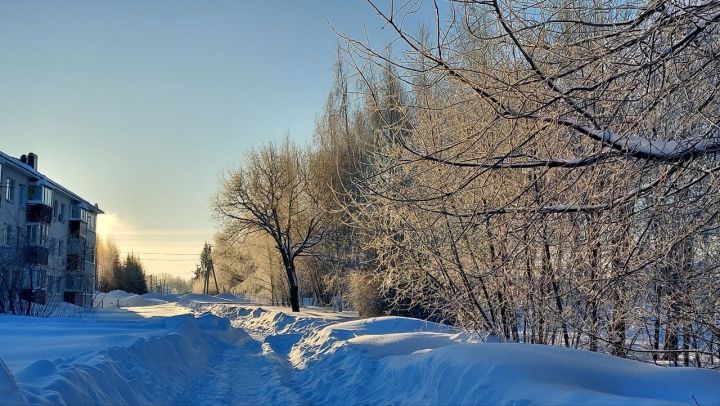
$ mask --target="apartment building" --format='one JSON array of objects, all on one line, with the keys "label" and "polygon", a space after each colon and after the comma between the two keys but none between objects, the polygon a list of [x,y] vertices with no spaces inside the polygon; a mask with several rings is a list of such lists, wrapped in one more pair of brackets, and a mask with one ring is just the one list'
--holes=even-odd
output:
[{"label": "apartment building", "polygon": [[0,151],[0,286],[0,299],[8,300],[11,296],[22,302],[48,305],[62,301],[82,306],[91,306],[96,274],[96,220],[98,215],[103,213],[99,208],[42,174],[38,170],[38,156],[32,153],[15,158]]}]

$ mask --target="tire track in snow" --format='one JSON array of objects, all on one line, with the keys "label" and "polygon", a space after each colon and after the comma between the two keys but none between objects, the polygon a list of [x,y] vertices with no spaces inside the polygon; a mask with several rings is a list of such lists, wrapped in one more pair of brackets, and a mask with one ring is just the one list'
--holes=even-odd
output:
[{"label": "tire track in snow", "polygon": [[211,362],[207,369],[198,375],[196,381],[175,404],[184,405],[273,405],[277,404],[290,405],[300,405],[305,404],[289,385],[287,371],[283,371],[284,366],[279,363],[272,353],[268,353],[257,341],[253,340],[241,346],[235,346],[228,344]]}]

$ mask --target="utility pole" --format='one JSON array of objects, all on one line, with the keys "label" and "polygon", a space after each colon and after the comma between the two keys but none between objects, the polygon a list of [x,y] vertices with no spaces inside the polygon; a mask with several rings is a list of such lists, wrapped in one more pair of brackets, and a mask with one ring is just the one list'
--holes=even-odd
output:
[{"label": "utility pole", "polygon": [[204,285],[203,294],[209,294],[210,280],[210,274],[212,274],[217,293],[220,293],[214,268],[212,257],[212,245],[207,243],[206,242],[203,252],[202,263],[201,265],[203,269],[204,273]]},{"label": "utility pole", "polygon": [[209,274],[208,269],[205,264],[203,264],[204,280],[204,286],[203,293],[205,294],[209,294],[208,289],[209,291]]},{"label": "utility pole", "polygon": [[[209,266],[210,270],[208,271],[212,273],[216,289],[217,294],[219,294],[220,293],[215,271],[214,270],[214,266],[213,261],[211,256],[210,255],[209,262]],[[209,247],[211,248],[211,244]]]}]

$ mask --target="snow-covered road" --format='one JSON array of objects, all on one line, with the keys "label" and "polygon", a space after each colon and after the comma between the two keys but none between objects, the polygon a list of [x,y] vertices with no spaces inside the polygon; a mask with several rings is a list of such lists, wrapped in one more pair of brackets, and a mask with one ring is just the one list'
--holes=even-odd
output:
[{"label": "snow-covered road", "polygon": [[473,343],[467,334],[447,326],[399,316],[359,320],[351,313],[334,313],[305,308],[301,313],[201,295],[161,296],[153,294],[142,297],[134,296],[103,298],[106,309],[64,317],[43,319],[0,315],[0,405],[284,405],[391,404],[404,405],[513,404],[689,404],[720,405],[720,371],[661,367],[585,351],[538,345]]},{"label": "snow-covered road", "polygon": [[297,405],[303,404],[300,397],[289,385],[290,373],[266,345],[264,351],[262,345],[255,340],[251,340],[239,346],[228,344],[215,356],[209,360],[209,364],[205,371],[199,374],[194,383],[177,399],[176,404],[192,406],[203,405],[264,405],[268,404]]}]

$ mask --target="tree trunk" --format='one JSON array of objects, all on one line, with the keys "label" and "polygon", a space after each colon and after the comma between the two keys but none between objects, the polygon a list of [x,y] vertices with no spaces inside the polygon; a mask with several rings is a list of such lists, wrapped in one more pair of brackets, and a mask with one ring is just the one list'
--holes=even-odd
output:
[{"label": "tree trunk", "polygon": [[299,312],[300,308],[299,299],[299,289],[297,280],[297,276],[294,263],[294,259],[286,254],[282,255],[288,281],[289,293],[290,304],[293,312]]},{"label": "tree trunk", "polygon": [[299,312],[300,308],[299,303],[299,291],[297,282],[296,278],[294,274],[294,268],[291,275],[291,270],[288,270],[288,276],[290,299],[290,304],[293,312]]},{"label": "tree trunk", "polygon": [[564,308],[560,294],[559,284],[554,278],[551,262],[551,257],[550,246],[544,231],[544,237],[545,241],[543,243],[544,250],[543,263],[543,268],[546,278],[547,278],[552,289],[559,321],[561,322],[564,345],[569,348],[570,344],[569,334],[566,321],[564,318]]},{"label": "tree trunk", "polygon": [[596,277],[601,273],[599,269],[600,263],[600,243],[596,236],[593,235],[594,243],[591,253],[590,274],[591,289],[588,295],[588,304],[587,302],[590,326],[589,327],[589,351],[598,352],[599,320],[599,302]]}]

